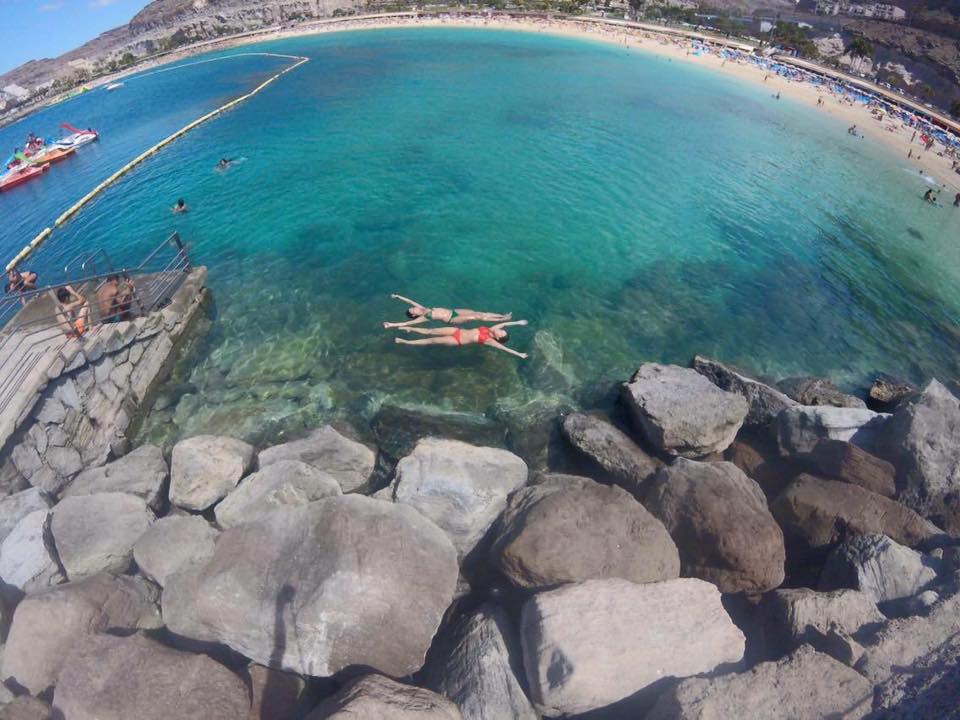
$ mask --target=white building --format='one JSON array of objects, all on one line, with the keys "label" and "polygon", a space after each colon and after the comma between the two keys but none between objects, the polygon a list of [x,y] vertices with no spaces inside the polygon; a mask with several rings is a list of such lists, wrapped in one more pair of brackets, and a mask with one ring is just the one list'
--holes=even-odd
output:
[{"label": "white building", "polygon": [[29,90],[16,84],[11,84],[2,88],[2,92],[15,99],[22,101],[28,98],[31,94]]},{"label": "white building", "polygon": [[818,0],[816,8],[817,13],[823,15],[846,15],[856,17],[862,17],[873,18],[891,21],[900,21],[906,19],[906,11],[898,6],[880,3],[869,4],[857,3],[848,3],[841,0]]}]

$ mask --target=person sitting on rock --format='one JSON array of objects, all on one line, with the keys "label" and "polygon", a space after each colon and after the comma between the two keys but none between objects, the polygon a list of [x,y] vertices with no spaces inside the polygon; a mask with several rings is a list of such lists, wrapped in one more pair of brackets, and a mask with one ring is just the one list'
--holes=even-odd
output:
[{"label": "person sitting on rock", "polygon": [[383,322],[384,329],[402,328],[435,320],[446,324],[459,325],[471,322],[504,322],[512,319],[512,313],[503,314],[484,312],[461,308],[453,309],[438,307],[429,308],[415,301],[397,294],[392,294],[391,298],[403,301],[411,306],[406,313],[410,320],[398,323]]},{"label": "person sitting on rock", "polygon": [[509,339],[508,333],[502,328],[509,326],[527,326],[527,320],[519,320],[510,322],[504,322],[488,327],[482,326],[474,329],[445,327],[434,328],[399,327],[400,331],[430,336],[426,338],[417,340],[407,340],[400,338],[395,339],[395,343],[421,346],[428,345],[463,346],[472,344],[485,345],[508,353],[522,359],[526,359],[529,355],[512,350],[504,345]]},{"label": "person sitting on rock", "polygon": [[[16,268],[11,268],[8,272],[8,281],[5,287],[5,293],[10,294],[22,294],[30,291],[36,289],[38,277],[37,273],[30,271],[19,272]],[[26,304],[26,300],[21,297],[21,304]]]},{"label": "person sitting on rock", "polygon": [[70,286],[66,285],[56,290],[54,297],[58,309],[57,318],[68,337],[73,338],[78,338],[83,335],[89,325],[90,308],[86,299]]},{"label": "person sitting on rock", "polygon": [[132,307],[134,298],[134,287],[132,281],[128,278],[113,274],[107,280],[96,292],[96,299],[101,321],[106,323],[125,321],[133,319]]}]

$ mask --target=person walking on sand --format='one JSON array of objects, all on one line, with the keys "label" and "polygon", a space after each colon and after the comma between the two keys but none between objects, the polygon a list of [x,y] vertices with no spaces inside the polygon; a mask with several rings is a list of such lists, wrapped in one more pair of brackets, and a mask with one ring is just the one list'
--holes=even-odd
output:
[{"label": "person walking on sand", "polygon": [[433,320],[447,324],[460,325],[472,322],[500,322],[512,320],[512,312],[506,314],[483,312],[462,308],[451,309],[439,307],[427,307],[413,300],[393,293],[390,298],[402,301],[410,305],[406,313],[410,319],[405,322],[395,323],[383,322],[384,329],[401,328],[421,324]]},{"label": "person walking on sand", "polygon": [[516,321],[499,323],[490,327],[482,326],[474,329],[445,327],[437,328],[424,328],[404,327],[398,328],[404,332],[430,336],[425,338],[416,340],[408,340],[400,338],[395,338],[395,343],[400,344],[422,346],[431,345],[460,346],[476,344],[488,346],[515,356],[521,359],[526,359],[529,355],[512,350],[504,344],[508,342],[509,336],[504,328],[510,326],[527,326],[527,320]]}]

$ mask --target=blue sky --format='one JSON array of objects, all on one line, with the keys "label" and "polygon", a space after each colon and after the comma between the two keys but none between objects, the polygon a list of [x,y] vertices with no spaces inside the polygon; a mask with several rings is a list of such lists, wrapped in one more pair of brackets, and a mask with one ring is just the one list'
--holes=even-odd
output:
[{"label": "blue sky", "polygon": [[72,49],[108,30],[128,22],[150,0],[0,0],[0,73],[6,72],[28,60],[55,56]]}]

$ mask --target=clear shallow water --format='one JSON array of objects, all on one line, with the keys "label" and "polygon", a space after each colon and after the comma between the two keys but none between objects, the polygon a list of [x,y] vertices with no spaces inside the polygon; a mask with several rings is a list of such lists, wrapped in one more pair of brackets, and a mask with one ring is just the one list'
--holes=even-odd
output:
[{"label": "clear shallow water", "polygon": [[[148,425],[147,434],[232,430],[262,438],[334,415],[366,416],[385,398],[475,412],[497,413],[535,399],[550,405],[566,395],[590,405],[606,379],[622,379],[643,360],[686,363],[699,352],[772,376],[822,373],[852,387],[881,370],[917,380],[956,375],[960,210],[931,208],[919,200],[926,185],[883,151],[848,136],[843,126],[806,107],[772,99],[766,89],[623,48],[531,34],[449,29],[408,29],[344,34],[261,44],[251,49],[305,55],[313,59],[257,97],[164,150],[80,214],[31,263],[50,276],[81,248],[105,246],[119,260],[134,261],[174,228],[193,244],[195,260],[209,265],[218,318],[209,340]],[[8,256],[108,172],[174,129],[275,72],[284,60],[246,56],[131,80],[117,93],[96,92],[0,132],[0,148],[63,118],[103,130],[104,140],[21,191],[0,196],[0,247]],[[535,353],[527,364],[485,349],[401,348],[378,326],[383,319],[402,319],[403,306],[387,297],[393,291],[436,305],[507,311],[532,323],[513,333],[512,346]],[[212,169],[220,156],[247,158],[223,174]],[[193,210],[175,218],[168,207],[182,195]],[[564,366],[549,372],[542,366],[560,348]]]}]

